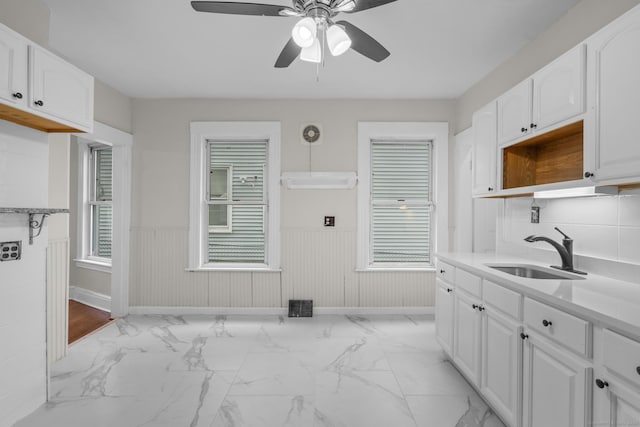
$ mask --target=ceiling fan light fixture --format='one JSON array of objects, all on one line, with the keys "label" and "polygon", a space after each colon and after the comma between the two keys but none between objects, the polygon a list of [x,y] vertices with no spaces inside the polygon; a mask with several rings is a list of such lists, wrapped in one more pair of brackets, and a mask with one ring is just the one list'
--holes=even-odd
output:
[{"label": "ceiling fan light fixture", "polygon": [[338,4],[334,9],[335,11],[342,12],[347,12],[351,11],[355,8],[356,4],[354,0],[344,0]]},{"label": "ceiling fan light fixture", "polygon": [[341,55],[347,51],[351,46],[352,41],[347,34],[342,26],[335,24],[328,28],[326,34],[327,40],[327,44],[332,55],[337,56]]},{"label": "ceiling fan light fixture", "polygon": [[296,23],[292,30],[292,37],[297,45],[303,48],[307,48],[313,45],[313,44],[316,39],[317,25],[314,19],[310,17],[305,17]]},{"label": "ceiling fan light fixture", "polygon": [[305,47],[301,50],[300,55],[300,59],[304,61],[315,63],[320,63],[322,59],[322,55],[320,43],[318,39],[314,37],[314,40],[311,46]]}]

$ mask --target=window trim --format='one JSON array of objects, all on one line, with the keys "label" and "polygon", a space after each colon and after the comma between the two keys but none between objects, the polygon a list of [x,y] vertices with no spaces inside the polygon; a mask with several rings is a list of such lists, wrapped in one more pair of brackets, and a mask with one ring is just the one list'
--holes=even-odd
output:
[{"label": "window trim", "polygon": [[206,195],[206,203],[209,205],[225,205],[227,208],[226,221],[226,225],[208,225],[208,231],[211,233],[232,233],[233,229],[232,222],[232,213],[233,209],[230,203],[233,197],[232,190],[233,165],[218,165],[212,166],[210,163],[210,156],[208,156],[208,164],[207,169],[210,174],[213,169],[226,169],[227,190],[226,197],[211,197],[211,178],[207,179]]},{"label": "window trim", "polygon": [[[95,166],[96,162],[91,155],[93,150],[97,148],[107,149],[108,148],[113,150],[113,145],[106,143],[100,143],[84,141],[79,140],[78,149],[79,168],[78,181],[78,229],[77,258],[74,260],[77,266],[103,272],[110,272],[112,265],[112,258],[102,257],[91,255],[93,234],[91,217],[92,215],[91,209],[93,205],[107,204],[107,203],[93,200],[95,184]],[[113,199],[109,204],[113,207]]]},{"label": "window trim", "polygon": [[[357,263],[357,271],[434,271],[433,259],[436,252],[447,252],[448,246],[448,123],[444,122],[358,122],[358,186]],[[427,140],[432,141],[432,215],[431,262],[427,264],[421,263],[371,263],[371,242],[371,143],[376,140]]]},{"label": "window trim", "polygon": [[[257,270],[276,271],[280,269],[280,159],[281,127],[280,122],[191,122],[190,129],[191,140],[190,149],[189,251],[187,271],[203,271],[222,270],[226,271]],[[268,167],[265,175],[268,198],[266,202],[267,222],[265,253],[266,263],[206,263],[206,246],[207,242],[205,230],[208,230],[205,212],[208,184],[208,146],[210,140],[227,139],[234,140],[249,140],[262,139],[267,140],[268,160]]]}]

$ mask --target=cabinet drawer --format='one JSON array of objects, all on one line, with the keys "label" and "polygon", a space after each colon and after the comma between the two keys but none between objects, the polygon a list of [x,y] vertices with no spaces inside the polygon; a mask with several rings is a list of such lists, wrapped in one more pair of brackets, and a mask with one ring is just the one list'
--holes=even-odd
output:
[{"label": "cabinet drawer", "polygon": [[591,357],[591,330],[590,323],[584,320],[528,298],[524,299],[524,322],[529,326],[539,332],[544,336],[554,339],[563,345],[579,354],[587,357]]},{"label": "cabinet drawer", "polygon": [[480,298],[482,297],[482,279],[464,270],[458,269],[457,268],[455,282],[456,286],[464,290],[470,294]]},{"label": "cabinet drawer", "polygon": [[520,320],[522,311],[522,296],[518,293],[491,282],[485,279],[483,285],[483,298],[486,303],[490,305],[515,319]]},{"label": "cabinet drawer", "polygon": [[456,269],[455,267],[445,262],[438,260],[436,270],[437,277],[451,284],[455,284],[455,279]]},{"label": "cabinet drawer", "polygon": [[624,378],[640,386],[640,343],[627,338],[606,329],[603,336],[603,365],[608,369],[614,372]]}]

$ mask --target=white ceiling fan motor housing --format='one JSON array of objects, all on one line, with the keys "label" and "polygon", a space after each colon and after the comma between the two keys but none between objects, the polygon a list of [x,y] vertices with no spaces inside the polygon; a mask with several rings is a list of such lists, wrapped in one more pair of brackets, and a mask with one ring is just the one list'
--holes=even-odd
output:
[{"label": "white ceiling fan motor housing", "polygon": [[312,146],[321,145],[323,138],[323,132],[321,124],[315,123],[305,123],[300,126],[300,140],[303,145]]}]

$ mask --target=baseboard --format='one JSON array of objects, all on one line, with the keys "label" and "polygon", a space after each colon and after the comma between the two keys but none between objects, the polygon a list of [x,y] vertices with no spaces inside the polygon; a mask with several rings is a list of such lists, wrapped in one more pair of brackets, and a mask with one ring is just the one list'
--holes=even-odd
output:
[{"label": "baseboard", "polygon": [[111,297],[100,293],[82,288],[71,286],[69,289],[69,299],[76,301],[81,303],[107,312],[111,312]]},{"label": "baseboard", "polygon": [[[277,308],[229,307],[177,307],[155,306],[134,306],[129,309],[129,314],[140,315],[280,315],[287,316],[287,309],[278,307]],[[314,315],[434,315],[434,307],[430,307],[314,307],[313,311]]]}]

